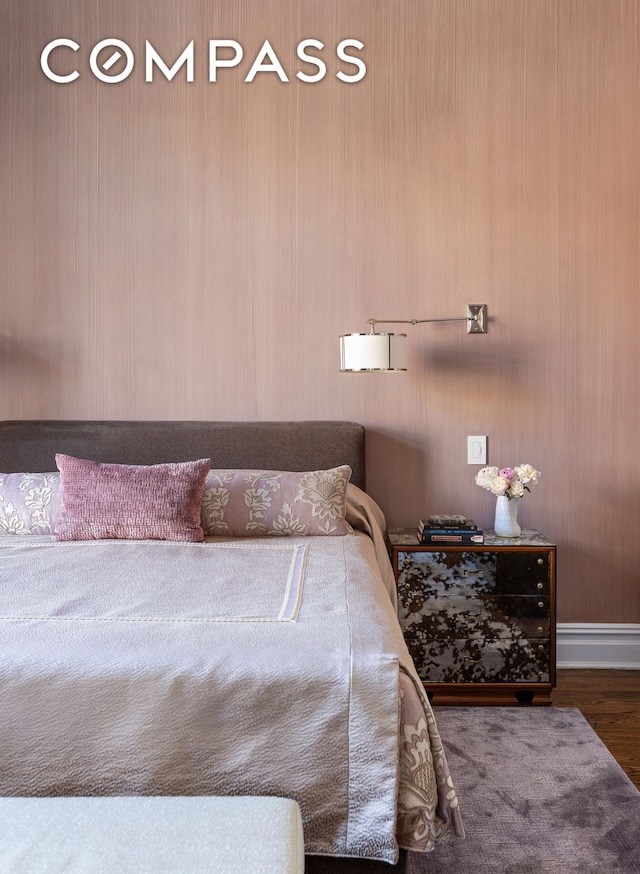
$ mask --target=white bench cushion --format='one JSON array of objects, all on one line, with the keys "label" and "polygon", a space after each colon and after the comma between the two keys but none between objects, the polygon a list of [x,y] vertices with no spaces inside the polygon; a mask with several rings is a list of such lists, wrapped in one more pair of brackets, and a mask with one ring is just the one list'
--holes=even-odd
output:
[{"label": "white bench cushion", "polygon": [[304,870],[304,849],[301,814],[297,803],[289,799],[251,796],[237,797],[122,797],[0,798],[0,872],[34,874],[59,872],[160,874],[164,872],[228,874],[301,874]]}]

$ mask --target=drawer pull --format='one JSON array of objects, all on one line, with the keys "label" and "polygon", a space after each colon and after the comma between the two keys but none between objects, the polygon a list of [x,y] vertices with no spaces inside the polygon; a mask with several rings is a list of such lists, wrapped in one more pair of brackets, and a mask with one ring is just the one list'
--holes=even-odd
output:
[{"label": "drawer pull", "polygon": [[469,657],[464,657],[464,661],[470,663],[474,663],[474,664],[483,662],[482,661],[482,659],[473,659]]},{"label": "drawer pull", "polygon": [[544,602],[543,601],[539,601],[538,603],[538,607],[541,608],[545,607],[544,606]]},{"label": "drawer pull", "polygon": [[544,645],[539,645],[538,647],[538,651],[543,652],[545,648]]},{"label": "drawer pull", "polygon": [[539,558],[538,557],[537,562],[539,565],[543,565],[544,564],[544,560],[543,558]]},{"label": "drawer pull", "polygon": [[544,585],[544,584],[540,582],[537,584],[537,588],[539,589],[543,589]]},{"label": "drawer pull", "polygon": [[544,630],[543,627],[544,626],[538,626],[537,630],[540,632],[542,632]]}]

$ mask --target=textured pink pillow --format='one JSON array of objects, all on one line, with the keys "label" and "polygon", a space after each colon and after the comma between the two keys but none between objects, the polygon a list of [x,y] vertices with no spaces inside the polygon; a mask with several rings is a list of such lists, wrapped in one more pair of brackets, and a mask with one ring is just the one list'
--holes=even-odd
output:
[{"label": "textured pink pillow", "polygon": [[171,463],[146,466],[107,464],[56,454],[56,463],[61,473],[62,493],[62,511],[53,531],[56,540],[125,539],[154,539],[197,542],[204,539],[200,516],[205,479],[210,467],[210,459],[179,463]]},{"label": "textured pink pillow", "polygon": [[333,469],[303,472],[264,471],[260,470],[213,470],[208,474],[203,498],[202,517],[205,534],[239,537],[253,537],[269,535],[291,536],[342,535],[354,533],[346,518],[346,498],[351,469],[347,464]]}]

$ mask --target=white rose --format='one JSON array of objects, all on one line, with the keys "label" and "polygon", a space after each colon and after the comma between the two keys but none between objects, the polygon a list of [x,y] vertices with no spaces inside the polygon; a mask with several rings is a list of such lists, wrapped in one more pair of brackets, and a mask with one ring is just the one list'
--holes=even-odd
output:
[{"label": "white rose", "polygon": [[515,468],[517,475],[524,485],[525,484],[530,483],[537,484],[540,472],[536,470],[529,464],[522,464]]},{"label": "white rose", "polygon": [[484,467],[477,472],[475,479],[477,485],[487,490],[491,490],[493,481],[499,475],[499,469],[496,467]]},{"label": "white rose", "polygon": [[497,496],[501,496],[505,495],[509,487],[509,480],[505,477],[497,475],[493,480],[491,486],[491,492]]},{"label": "white rose", "polygon": [[514,479],[511,484],[509,490],[509,494],[513,497],[521,497],[524,493],[524,486],[522,482],[518,479]]}]

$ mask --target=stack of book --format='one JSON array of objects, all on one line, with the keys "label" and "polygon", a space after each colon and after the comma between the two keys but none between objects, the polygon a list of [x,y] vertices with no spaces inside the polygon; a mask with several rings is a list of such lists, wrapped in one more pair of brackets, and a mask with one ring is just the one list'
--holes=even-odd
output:
[{"label": "stack of book", "polygon": [[473,521],[461,515],[430,515],[425,519],[421,519],[418,526],[418,537],[421,544],[429,545],[434,544],[449,545],[484,544],[484,534]]}]

